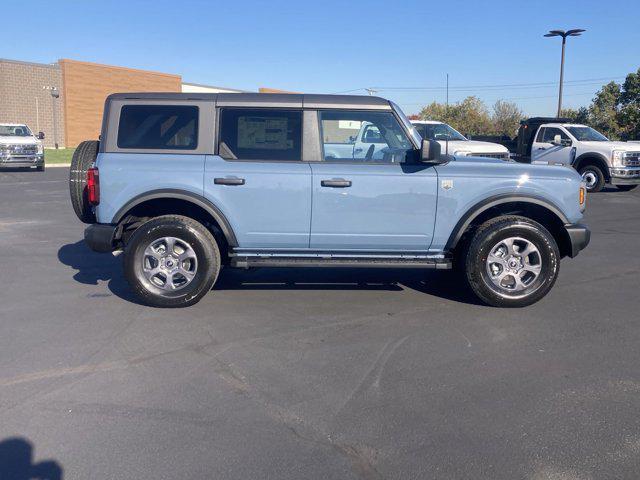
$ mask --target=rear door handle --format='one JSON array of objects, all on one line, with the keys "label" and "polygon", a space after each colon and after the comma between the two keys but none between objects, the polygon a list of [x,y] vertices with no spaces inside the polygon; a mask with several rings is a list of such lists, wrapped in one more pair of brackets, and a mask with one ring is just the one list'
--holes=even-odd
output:
[{"label": "rear door handle", "polygon": [[351,187],[352,183],[350,180],[346,180],[341,178],[340,178],[335,179],[323,180],[321,182],[321,186],[325,187],[340,188],[344,188]]},{"label": "rear door handle", "polygon": [[225,185],[236,186],[243,185],[245,184],[245,180],[244,178],[232,177],[217,177],[219,178],[214,178],[214,184],[219,185]]},{"label": "rear door handle", "polygon": [[537,150],[546,150],[546,148],[544,147],[538,147]]}]

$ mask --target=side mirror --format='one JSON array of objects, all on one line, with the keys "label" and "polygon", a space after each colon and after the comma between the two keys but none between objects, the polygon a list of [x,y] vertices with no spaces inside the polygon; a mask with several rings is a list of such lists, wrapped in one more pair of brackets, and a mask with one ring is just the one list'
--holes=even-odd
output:
[{"label": "side mirror", "polygon": [[38,139],[41,140],[45,139],[45,135],[42,131],[38,133],[37,136]]},{"label": "side mirror", "polygon": [[550,143],[555,146],[560,146],[564,147],[571,146],[573,142],[569,139],[563,139],[562,140],[561,135],[557,134],[556,136],[555,134],[553,141]]},{"label": "side mirror", "polygon": [[441,163],[441,148],[440,144],[436,141],[423,139],[421,146],[420,155],[420,161],[427,163]]}]

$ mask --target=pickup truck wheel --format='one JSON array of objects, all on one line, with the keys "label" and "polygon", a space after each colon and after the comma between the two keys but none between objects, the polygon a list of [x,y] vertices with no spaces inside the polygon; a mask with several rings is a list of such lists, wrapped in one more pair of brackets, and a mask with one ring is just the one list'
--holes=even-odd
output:
[{"label": "pickup truck wheel", "polygon": [[483,224],[474,235],[466,253],[466,277],[471,288],[480,299],[490,305],[500,307],[522,307],[535,303],[547,294],[556,281],[559,271],[559,251],[553,236],[542,225],[526,217],[514,216],[506,216],[490,220]]},{"label": "pickup truck wheel", "polygon": [[143,303],[150,306],[169,308],[190,306],[196,303],[210,291],[218,276],[221,264],[219,247],[211,232],[198,222],[190,218],[176,215],[167,215],[152,219],[136,229],[126,246],[124,254],[124,269],[125,277],[133,290]]},{"label": "pickup truck wheel", "polygon": [[75,213],[80,220],[85,223],[95,223],[96,219],[91,205],[88,200],[86,184],[87,180],[87,171],[95,161],[98,151],[99,141],[85,141],[80,143],[74,152],[71,162],[70,169],[69,187],[71,202]]},{"label": "pickup truck wheel", "polygon": [[605,177],[601,169],[594,165],[588,165],[581,168],[579,172],[585,182],[586,186],[588,192],[593,193],[601,191],[604,186],[605,182]]},{"label": "pickup truck wheel", "polygon": [[639,185],[617,185],[617,188],[622,191],[630,191],[636,188]]}]

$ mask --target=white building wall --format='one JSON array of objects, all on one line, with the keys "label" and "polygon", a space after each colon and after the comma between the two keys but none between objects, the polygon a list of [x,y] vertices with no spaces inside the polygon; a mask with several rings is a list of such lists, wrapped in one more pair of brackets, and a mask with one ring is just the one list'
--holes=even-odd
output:
[{"label": "white building wall", "polygon": [[244,91],[242,90],[234,89],[222,87],[211,86],[189,83],[182,83],[182,92],[185,93],[240,93]]}]

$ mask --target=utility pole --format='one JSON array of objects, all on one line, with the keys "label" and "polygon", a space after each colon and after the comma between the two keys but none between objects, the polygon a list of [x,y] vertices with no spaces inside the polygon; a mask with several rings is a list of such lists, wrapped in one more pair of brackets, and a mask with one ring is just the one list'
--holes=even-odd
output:
[{"label": "utility pole", "polygon": [[543,36],[548,37],[562,37],[561,65],[560,70],[560,76],[559,91],[558,102],[557,117],[560,117],[562,108],[563,80],[565,53],[566,38],[570,36],[580,36],[582,32],[587,31],[583,29],[573,29],[568,31],[558,30],[552,30],[548,33]]},{"label": "utility pole", "polygon": [[52,100],[52,106],[53,128],[54,142],[54,146],[56,150],[59,148],[58,142],[57,121],[56,108],[55,99],[59,98],[59,92],[56,86],[43,86],[43,89],[50,91],[51,96]]}]

